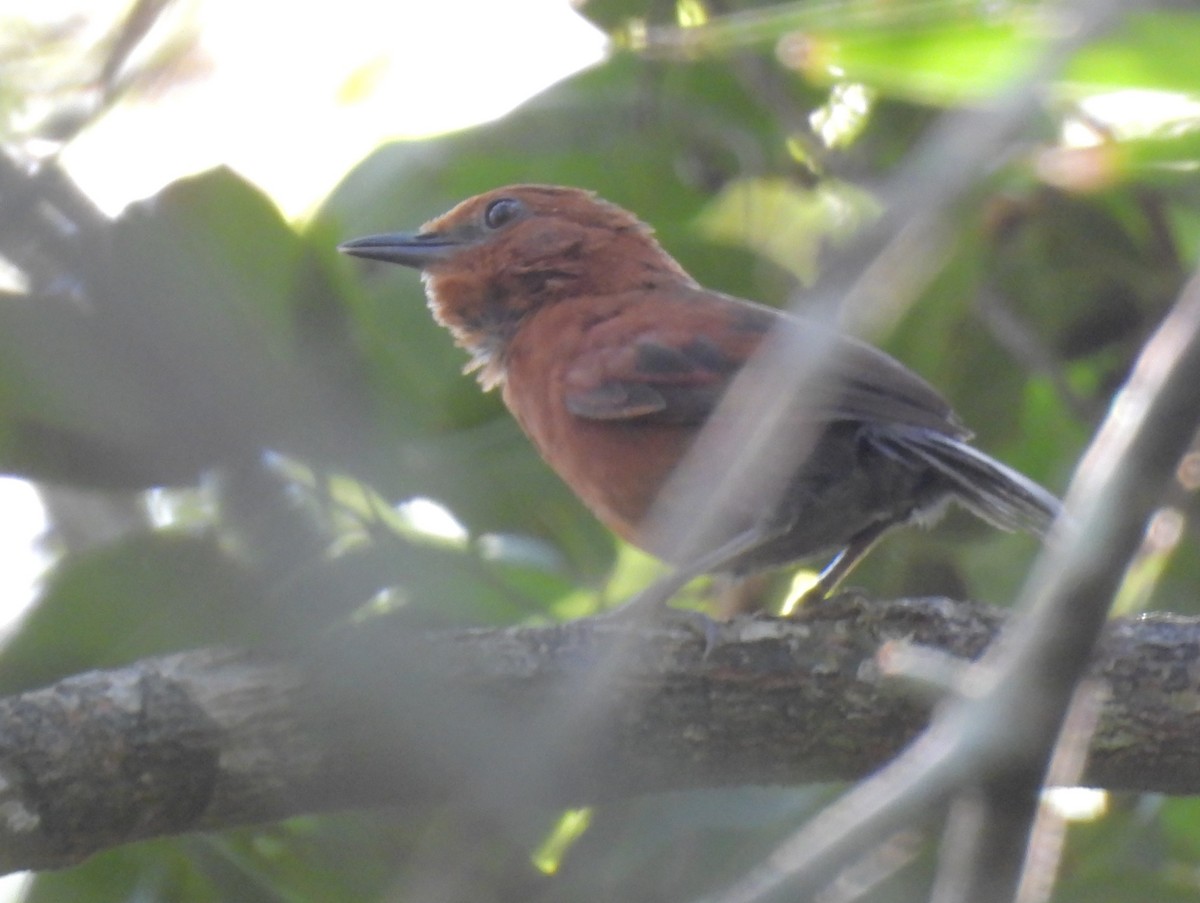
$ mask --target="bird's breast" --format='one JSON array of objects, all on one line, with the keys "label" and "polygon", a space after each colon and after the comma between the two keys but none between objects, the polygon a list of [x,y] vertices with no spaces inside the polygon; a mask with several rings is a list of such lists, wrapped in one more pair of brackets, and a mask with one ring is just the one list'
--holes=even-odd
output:
[{"label": "bird's breast", "polygon": [[570,412],[566,402],[571,365],[587,351],[590,331],[607,316],[619,316],[619,311],[592,310],[587,316],[564,307],[543,311],[522,327],[507,351],[503,400],[545,460],[585,503],[595,515],[621,537],[643,547],[648,545],[638,529],[661,487],[689,448],[697,430],[693,426],[642,422],[637,420],[603,421],[584,419]]}]

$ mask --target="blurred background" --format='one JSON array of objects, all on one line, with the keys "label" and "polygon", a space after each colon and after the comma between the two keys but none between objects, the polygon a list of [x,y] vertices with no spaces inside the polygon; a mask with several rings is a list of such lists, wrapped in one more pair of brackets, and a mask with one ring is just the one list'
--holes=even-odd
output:
[{"label": "blurred background", "polygon": [[[13,693],[83,670],[204,644],[270,645],[370,616],[409,626],[541,623],[586,615],[621,601],[659,573],[657,564],[612,538],[540,462],[500,404],[460,372],[466,360],[429,316],[414,274],[340,259],[336,243],[366,233],[412,228],[465,197],[512,181],[584,186],[637,213],[697,280],[719,290],[798,310],[881,216],[904,219],[897,179],[918,194],[939,163],[928,158],[931,137],[1026,91],[1039,100],[1012,137],[975,155],[973,175],[879,309],[846,317],[945,393],[986,450],[1059,493],[1133,360],[1195,264],[1200,233],[1200,14],[1188,4],[1131,7],[1111,28],[1072,40],[1089,7],[1036,2],[834,0],[826,4],[639,0],[343,3],[333,6],[204,0],[9,2],[0,14],[0,535],[4,558],[0,610],[11,623],[0,649],[0,692]],[[679,793],[568,813],[542,812],[517,836],[460,807],[294,819],[278,825],[130,845],[68,870],[4,885],[16,900],[687,900],[758,861],[835,787]],[[1054,900],[1200,900],[1200,808],[1193,800],[1091,794],[1073,826]],[[886,596],[941,594],[1005,605],[1019,588],[1036,544],[953,514],[940,528],[890,536],[851,581]],[[1195,461],[1187,461],[1132,570],[1119,610],[1196,611]],[[886,885],[862,899],[925,899],[937,833],[914,842]],[[778,607],[791,574],[755,585],[748,606]],[[696,585],[688,603],[725,604],[719,587]]]}]

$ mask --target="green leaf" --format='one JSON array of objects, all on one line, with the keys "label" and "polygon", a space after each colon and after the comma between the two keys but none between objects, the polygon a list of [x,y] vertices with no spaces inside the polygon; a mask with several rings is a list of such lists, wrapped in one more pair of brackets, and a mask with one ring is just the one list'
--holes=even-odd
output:
[{"label": "green leaf", "polygon": [[1168,10],[1135,11],[1122,18],[1119,29],[1081,50],[1070,63],[1065,72],[1065,92],[1074,97],[1105,91],[1137,89],[1178,92],[1195,98],[1200,92],[1200,59],[1194,51],[1200,41],[1200,14],[1192,10]]},{"label": "green leaf", "polygon": [[784,63],[817,82],[832,83],[846,81],[865,84],[881,93],[913,102],[949,106],[993,95],[1030,67],[1045,39],[1035,19],[1015,5],[999,16],[952,15],[916,23],[878,21],[795,35],[794,43],[785,38],[780,50]]},{"label": "green leaf", "polygon": [[262,632],[262,590],[250,573],[228,556],[212,536],[162,530],[136,535],[106,547],[65,558],[49,573],[42,593],[17,630],[0,651],[0,691],[11,692],[43,685],[70,674],[94,668],[122,665],[148,655],[223,642],[249,643]]},{"label": "green leaf", "polygon": [[0,466],[27,476],[90,485],[146,486],[191,481],[199,471],[293,435],[320,432],[329,417],[318,383],[298,361],[293,301],[299,287],[312,281],[303,256],[304,247],[263,194],[227,170],[217,170],[172,184],[152,200],[131,206],[106,235],[81,235],[79,291],[83,297],[7,297],[0,300]]},{"label": "green leaf", "polygon": [[64,481],[89,486],[138,486],[191,479],[203,463],[203,456],[186,440],[182,426],[157,382],[145,380],[144,371],[136,365],[137,353],[119,354],[97,324],[100,317],[58,297],[0,297],[0,468],[35,479]]},{"label": "green leaf", "polygon": [[198,442],[208,435],[214,450],[263,446],[304,418],[310,387],[297,363],[293,298],[309,274],[302,265],[303,245],[263,194],[228,170],[220,169],[172,184],[151,201],[130,207],[116,224],[112,245],[113,270],[107,287],[118,339],[127,341],[135,358],[130,362],[198,427],[189,431]]},{"label": "green leaf", "polygon": [[22,897],[23,903],[59,903],[69,900],[73,903],[113,903],[142,900],[169,900],[173,903],[209,903],[213,898],[214,887],[189,863],[182,842],[175,840],[153,840],[108,851],[72,868],[38,873],[26,896]]}]

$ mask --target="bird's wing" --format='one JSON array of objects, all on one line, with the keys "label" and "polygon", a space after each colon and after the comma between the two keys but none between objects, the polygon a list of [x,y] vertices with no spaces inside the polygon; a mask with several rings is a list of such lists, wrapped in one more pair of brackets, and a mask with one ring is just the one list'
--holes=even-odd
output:
[{"label": "bird's wing", "polygon": [[615,347],[592,347],[586,356],[576,361],[568,380],[568,390],[565,400],[568,410],[577,416],[592,420],[637,420],[656,423],[695,424],[703,422],[713,411],[741,362],[720,359],[720,349],[703,338],[673,341],[660,335],[640,334]]},{"label": "bird's wing", "polygon": [[771,329],[791,327],[802,331],[800,337],[834,343],[826,360],[827,376],[796,398],[793,415],[820,422],[853,421],[921,427],[956,438],[968,435],[940,394],[915,374],[885,354],[865,344],[771,309],[700,290],[667,301],[658,296],[653,303],[630,304],[622,313],[599,324],[566,375],[565,405],[572,414],[590,420],[699,425],[712,413],[733,380]]}]

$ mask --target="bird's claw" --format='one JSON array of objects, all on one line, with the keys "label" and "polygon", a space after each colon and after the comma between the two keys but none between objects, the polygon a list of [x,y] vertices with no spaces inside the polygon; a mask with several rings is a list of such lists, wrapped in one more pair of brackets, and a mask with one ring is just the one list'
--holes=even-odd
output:
[{"label": "bird's claw", "polygon": [[706,659],[719,642],[720,624],[704,613],[693,609],[678,608],[670,605],[652,587],[617,607],[593,617],[612,620],[610,622],[671,627],[683,627],[703,642],[702,656]]}]

